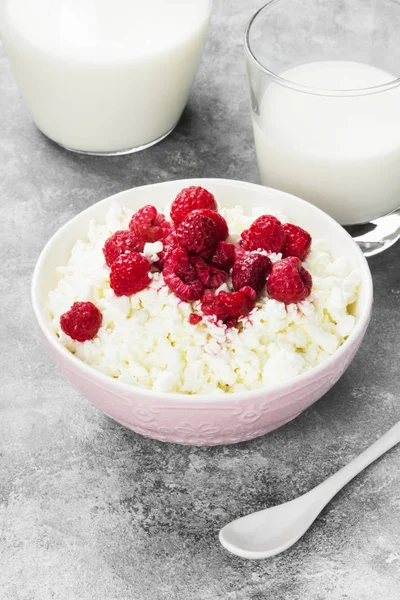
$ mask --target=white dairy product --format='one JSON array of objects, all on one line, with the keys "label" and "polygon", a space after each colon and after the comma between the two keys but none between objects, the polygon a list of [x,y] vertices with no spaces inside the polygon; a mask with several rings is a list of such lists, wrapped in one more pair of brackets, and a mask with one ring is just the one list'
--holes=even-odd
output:
[{"label": "white dairy product", "polygon": [[342,224],[352,224],[366,222],[396,209],[400,204],[400,86],[376,93],[351,96],[329,96],[329,90],[348,90],[374,87],[394,81],[395,76],[374,67],[354,62],[329,61],[304,64],[281,73],[281,77],[295,83],[327,91],[327,95],[307,93],[273,82],[268,85],[260,101],[259,116],[253,114],[254,135],[262,184],[292,193],[320,207]]},{"label": "white dairy product", "polygon": [[163,248],[163,244],[160,240],[156,242],[150,243],[146,243],[144,246],[143,253],[150,262],[150,263],[154,263],[158,261],[159,259],[159,254],[162,252]]},{"label": "white dairy product", "polygon": [[15,75],[24,99],[39,129],[56,142],[71,149],[94,152],[119,152],[147,145],[166,135],[176,124],[185,106],[202,52],[211,9],[211,0],[87,0],[5,0],[3,39]]},{"label": "white dairy product", "polygon": [[[153,272],[150,287],[130,297],[116,297],[109,284],[109,270],[105,265],[102,249],[106,239],[118,229],[127,228],[133,212],[115,203],[106,216],[105,223],[91,222],[86,240],[78,240],[72,250],[68,264],[58,269],[59,280],[56,288],[49,293],[48,310],[55,332],[63,344],[81,360],[109,376],[136,386],[159,391],[191,394],[202,393],[228,393],[265,387],[287,380],[320,363],[336,351],[352,331],[354,320],[347,307],[356,300],[360,281],[359,275],[345,258],[333,259],[324,242],[315,240],[305,266],[313,275],[313,290],[310,297],[298,305],[285,305],[263,295],[249,316],[241,320],[239,328],[225,326],[212,318],[205,318],[197,325],[190,324],[188,319],[192,312],[201,313],[200,302],[192,304],[180,301],[165,285],[162,274]],[[76,301],[91,301],[101,310],[103,317],[102,325],[95,339],[82,343],[73,341],[60,330],[59,318]],[[252,216],[245,215],[243,207],[220,209],[232,233],[238,234],[250,225],[256,216],[267,212],[287,221],[284,216],[266,207],[254,209]],[[148,244],[147,253],[152,256],[159,251],[160,245]],[[272,255],[274,261],[281,255]],[[228,289],[226,283],[221,289]]]}]

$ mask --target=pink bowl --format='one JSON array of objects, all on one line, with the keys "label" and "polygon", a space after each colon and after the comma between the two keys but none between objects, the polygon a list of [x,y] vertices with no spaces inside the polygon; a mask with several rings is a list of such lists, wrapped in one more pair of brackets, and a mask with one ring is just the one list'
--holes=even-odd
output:
[{"label": "pink bowl", "polygon": [[[293,419],[327,392],[341,376],[357,352],[366,331],[370,319],[373,299],[372,280],[367,262],[358,247],[340,225],[316,207],[291,195],[261,186],[237,181],[214,179],[198,179],[166,182],[132,189],[106,199],[90,207],[65,224],[49,241],[40,255],[33,275],[32,290],[33,307],[39,325],[50,350],[61,370],[88,399],[113,419],[140,434],[163,441],[196,445],[214,445],[240,442],[260,436],[281,426]],[[359,296],[354,311],[356,323],[351,335],[335,354],[319,365],[290,381],[272,388],[225,395],[200,395],[192,396],[168,393],[162,394],[134,387],[108,377],[85,364],[65,349],[54,333],[44,307],[47,294],[56,284],[56,267],[67,262],[71,248],[78,237],[85,237],[90,219],[102,220],[114,200],[135,210],[146,203],[161,207],[170,201],[182,188],[190,185],[200,185],[210,190],[221,204],[227,206],[238,205],[275,207],[316,237],[323,237],[335,255],[345,255],[360,272],[362,280]]]}]

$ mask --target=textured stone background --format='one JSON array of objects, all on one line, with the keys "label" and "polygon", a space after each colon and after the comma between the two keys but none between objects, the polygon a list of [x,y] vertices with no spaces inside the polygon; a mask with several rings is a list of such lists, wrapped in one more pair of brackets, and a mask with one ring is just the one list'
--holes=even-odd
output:
[{"label": "textured stone background", "polygon": [[247,19],[260,3],[255,0],[220,0],[216,5],[205,57],[188,107],[176,131],[160,145],[138,155],[109,159],[87,158],[62,151],[38,133],[22,103],[0,46],[0,171],[1,197],[0,342],[2,383],[0,393],[0,597],[5,600],[190,600],[306,600],[394,600],[400,598],[400,498],[399,449],[394,449],[343,490],[326,509],[306,536],[292,549],[269,561],[252,562],[233,557],[218,544],[218,528],[239,515],[293,498],[313,487],[354,457],[400,418],[399,319],[400,287],[399,246],[370,261],[374,279],[376,300],[373,320],[363,346],[347,373],[327,396],[291,424],[263,438],[237,446],[202,449],[169,445],[142,438],[114,423],[90,405],[62,378],[42,346],[30,307],[29,291],[32,268],[43,245],[58,227],[82,209],[101,198],[133,186],[176,178],[207,176],[257,181],[242,50],[242,32]]}]

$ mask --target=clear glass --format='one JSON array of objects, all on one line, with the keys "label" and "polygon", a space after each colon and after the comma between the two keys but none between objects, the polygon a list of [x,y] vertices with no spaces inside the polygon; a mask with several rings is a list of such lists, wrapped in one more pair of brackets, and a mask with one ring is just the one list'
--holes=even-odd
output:
[{"label": "clear glass", "polygon": [[253,126],[261,183],[294,194],[318,206],[345,226],[358,226],[350,229],[366,254],[373,255],[392,245],[400,236],[400,100],[400,3],[393,0],[272,0],[259,10],[250,21],[245,36],[246,59],[250,86]]},{"label": "clear glass", "polygon": [[213,0],[145,0],[4,0],[0,22],[4,46],[23,98],[38,128],[48,137],[60,145],[72,151],[102,155],[126,154],[144,149],[160,141],[174,129],[185,107],[203,50]]}]

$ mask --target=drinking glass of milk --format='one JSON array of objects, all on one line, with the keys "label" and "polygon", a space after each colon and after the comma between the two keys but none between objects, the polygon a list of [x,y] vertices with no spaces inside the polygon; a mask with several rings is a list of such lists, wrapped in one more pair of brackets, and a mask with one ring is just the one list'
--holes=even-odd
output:
[{"label": "drinking glass of milk", "polygon": [[[394,213],[400,206],[400,3],[388,0],[272,0],[257,12],[249,23],[245,38],[246,57],[251,94],[253,128],[261,183],[292,193],[316,205],[346,226],[373,222],[373,228],[380,225],[376,232],[369,254],[373,254],[389,245],[387,236],[393,244],[393,235],[400,236],[400,212]],[[378,218],[393,212],[386,220]]]},{"label": "drinking glass of milk", "polygon": [[134,152],[151,146],[164,138],[174,129],[185,107],[202,53],[213,0],[4,0],[1,36],[23,98],[38,128],[53,141],[70,150],[92,154],[110,155]]}]

